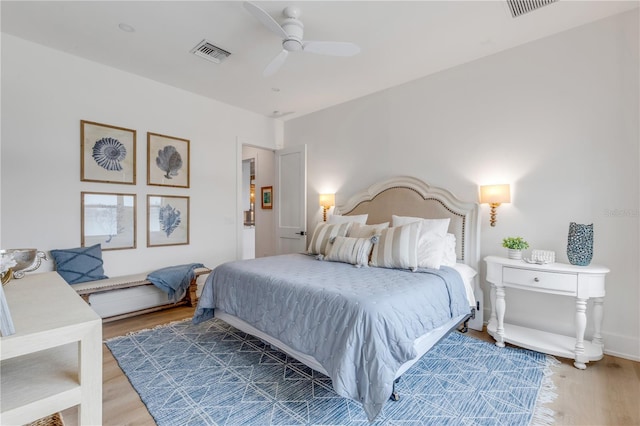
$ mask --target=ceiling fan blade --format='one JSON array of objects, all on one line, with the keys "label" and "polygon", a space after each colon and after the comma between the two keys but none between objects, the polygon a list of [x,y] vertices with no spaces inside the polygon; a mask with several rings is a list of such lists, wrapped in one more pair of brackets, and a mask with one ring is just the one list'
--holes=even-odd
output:
[{"label": "ceiling fan blade", "polygon": [[267,12],[253,3],[249,2],[244,2],[244,6],[246,10],[250,13],[271,31],[279,36],[284,39],[288,37],[287,33],[284,30],[277,22],[274,18],[270,16]]},{"label": "ceiling fan blade", "polygon": [[319,54],[335,56],[343,56],[345,57],[357,55],[361,51],[359,46],[353,43],[347,42],[338,42],[316,41],[307,41],[303,43],[303,50],[309,52]]},{"label": "ceiling fan blade", "polygon": [[274,74],[282,65],[285,61],[287,57],[289,52],[283,49],[266,67],[263,72],[263,77],[267,77]]}]

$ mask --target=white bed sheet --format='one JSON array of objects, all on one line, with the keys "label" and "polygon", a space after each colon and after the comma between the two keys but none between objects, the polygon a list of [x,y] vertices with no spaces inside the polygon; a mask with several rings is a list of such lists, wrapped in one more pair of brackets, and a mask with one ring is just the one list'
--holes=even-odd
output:
[{"label": "white bed sheet", "polygon": [[476,299],[474,291],[474,286],[475,276],[477,275],[477,271],[465,264],[460,263],[456,263],[452,268],[456,270],[461,276],[463,280],[468,301],[470,306],[475,307],[476,305]]}]

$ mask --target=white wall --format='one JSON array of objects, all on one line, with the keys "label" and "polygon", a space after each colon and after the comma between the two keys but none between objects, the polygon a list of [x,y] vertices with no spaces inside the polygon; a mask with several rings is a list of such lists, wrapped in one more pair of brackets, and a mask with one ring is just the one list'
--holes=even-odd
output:
[{"label": "white wall", "polygon": [[[610,267],[605,304],[604,334],[608,353],[640,359],[640,330],[639,253],[638,10],[630,12],[509,50],[376,94],[286,122],[285,144],[308,144],[308,219],[310,231],[321,217],[317,193],[335,192],[338,205],[356,192],[380,180],[397,175],[413,175],[433,185],[448,188],[463,200],[477,200],[478,184],[511,183],[513,203],[499,207],[496,228],[489,227],[488,206],[482,206],[482,255],[507,255],[500,245],[503,237],[517,235],[525,237],[533,248],[554,249],[560,262],[567,262],[566,245],[569,222],[595,223],[594,263]],[[574,300],[529,293],[508,292],[507,319],[572,335]],[[484,277],[484,262],[479,269]]]},{"label": "white wall", "polygon": [[[2,39],[2,150],[1,189],[2,203],[0,244],[2,248],[35,247],[42,250],[80,246],[80,192],[84,191],[137,193],[137,249],[104,252],[106,274],[112,276],[143,271],[165,266],[191,262],[201,262],[211,267],[236,257],[236,235],[240,218],[237,212],[237,168],[240,163],[236,149],[238,137],[271,149],[276,147],[276,126],[274,120],[146,79],[3,34]],[[137,185],[80,182],[80,123],[83,119],[137,130]],[[190,189],[146,186],[146,131],[189,139],[191,152]],[[190,197],[190,245],[146,248],[146,194],[186,195]]]}]

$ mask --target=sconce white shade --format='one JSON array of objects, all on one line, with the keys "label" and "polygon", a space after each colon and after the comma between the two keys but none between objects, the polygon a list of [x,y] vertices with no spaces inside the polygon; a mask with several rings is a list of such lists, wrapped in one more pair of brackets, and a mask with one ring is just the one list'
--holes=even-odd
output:
[{"label": "sconce white shade", "polygon": [[319,205],[327,209],[335,205],[335,194],[320,194],[319,197]]},{"label": "sconce white shade", "polygon": [[480,203],[487,204],[494,204],[509,203],[511,202],[510,195],[510,184],[500,184],[498,185],[488,185],[480,186]]}]

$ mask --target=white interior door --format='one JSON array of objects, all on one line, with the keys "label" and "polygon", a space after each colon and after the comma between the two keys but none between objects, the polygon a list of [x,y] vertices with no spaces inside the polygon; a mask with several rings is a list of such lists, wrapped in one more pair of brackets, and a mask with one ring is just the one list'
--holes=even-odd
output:
[{"label": "white interior door", "polygon": [[306,144],[276,151],[276,175],[274,193],[274,207],[276,219],[276,253],[281,254],[305,252],[306,248],[306,189],[307,185],[306,168]]}]

